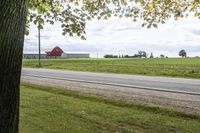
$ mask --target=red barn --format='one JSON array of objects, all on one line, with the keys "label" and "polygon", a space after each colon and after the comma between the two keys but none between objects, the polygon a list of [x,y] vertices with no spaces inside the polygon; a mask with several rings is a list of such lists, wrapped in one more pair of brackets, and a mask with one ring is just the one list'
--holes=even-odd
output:
[{"label": "red barn", "polygon": [[48,58],[49,57],[56,57],[54,58],[58,57],[62,57],[61,56],[63,52],[63,50],[59,47],[58,46],[56,47],[51,51],[46,52]]}]

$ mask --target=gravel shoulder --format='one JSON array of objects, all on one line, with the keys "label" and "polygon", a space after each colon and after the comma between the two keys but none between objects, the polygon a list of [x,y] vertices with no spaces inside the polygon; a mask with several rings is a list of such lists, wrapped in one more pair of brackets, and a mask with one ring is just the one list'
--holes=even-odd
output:
[{"label": "gravel shoulder", "polygon": [[97,95],[102,96],[109,98],[124,100],[124,101],[142,104],[154,106],[158,106],[168,108],[175,109],[179,111],[190,112],[196,113],[200,114],[200,96],[196,96],[183,94],[179,94],[164,92],[152,91],[139,89],[135,88],[119,87],[107,85],[103,85],[87,83],[82,83],[70,81],[66,81],[53,79],[49,79],[36,77],[22,76],[21,81],[27,83],[28,83],[45,86],[55,87],[57,88],[69,90],[76,91],[93,95]]}]

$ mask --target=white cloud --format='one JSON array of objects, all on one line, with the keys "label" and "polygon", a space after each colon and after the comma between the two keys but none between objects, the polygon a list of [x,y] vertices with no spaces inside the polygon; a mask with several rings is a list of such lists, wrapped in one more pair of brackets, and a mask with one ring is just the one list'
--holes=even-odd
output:
[{"label": "white cloud", "polygon": [[[109,20],[100,20],[102,21],[95,20],[88,22],[86,30],[87,34],[87,40],[85,41],[75,37],[62,36],[62,30],[58,23],[53,26],[47,24],[41,32],[42,46],[42,50],[45,51],[51,49],[56,46],[59,46],[64,49],[64,51],[90,52],[94,58],[97,54],[97,51],[101,57],[105,54],[109,53],[116,54],[133,54],[140,50],[144,50],[148,52],[153,52],[155,56],[159,56],[160,54],[164,54],[170,57],[176,57],[179,50],[184,49],[187,51],[189,56],[193,56],[200,55],[200,30],[199,26],[200,22],[197,18],[191,18],[183,19],[178,21],[170,20],[165,24],[160,26],[156,29],[151,29],[141,28],[141,23],[139,22],[134,23],[130,20],[122,19],[117,19],[116,18]],[[26,37],[25,42],[25,46],[24,48],[25,52],[37,52],[37,28],[32,23],[30,31],[30,35]]]}]

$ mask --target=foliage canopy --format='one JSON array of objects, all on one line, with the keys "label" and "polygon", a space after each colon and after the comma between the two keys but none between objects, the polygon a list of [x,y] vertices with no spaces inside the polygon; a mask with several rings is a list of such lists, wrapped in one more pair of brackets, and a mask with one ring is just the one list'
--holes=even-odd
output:
[{"label": "foliage canopy", "polygon": [[183,59],[183,57],[187,57],[187,54],[185,50],[181,50],[179,53],[179,57],[180,55]]},{"label": "foliage canopy", "polygon": [[[123,18],[121,17],[130,18],[134,21],[141,19],[143,23],[142,26],[149,28],[154,27],[156,28],[158,23],[165,23],[169,18],[173,18],[176,20],[183,17],[186,17],[191,14],[196,17],[200,16],[200,0],[29,0],[28,6],[27,29],[29,28],[29,23],[34,22],[41,29],[46,22],[53,24],[57,21],[59,21],[63,30],[63,35],[69,34],[67,35],[72,36],[76,35],[85,40],[84,34],[86,33],[85,31],[86,21],[96,18],[97,19],[107,19],[113,16]],[[28,29],[26,33],[28,35]]]}]

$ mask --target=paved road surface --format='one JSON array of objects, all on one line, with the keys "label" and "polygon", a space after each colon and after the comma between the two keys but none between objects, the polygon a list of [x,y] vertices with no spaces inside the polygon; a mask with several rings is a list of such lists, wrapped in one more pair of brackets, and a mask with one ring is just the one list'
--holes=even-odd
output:
[{"label": "paved road surface", "polygon": [[61,80],[72,81],[91,83],[99,84],[116,86],[134,88],[143,89],[156,91],[160,91],[176,93],[180,93],[194,95],[200,95],[200,80],[194,79],[171,78],[161,77],[142,76],[134,75],[114,74],[97,73],[85,72],[64,71],[58,70],[41,69],[23,68],[22,72],[22,76],[27,76],[45,78]]}]

